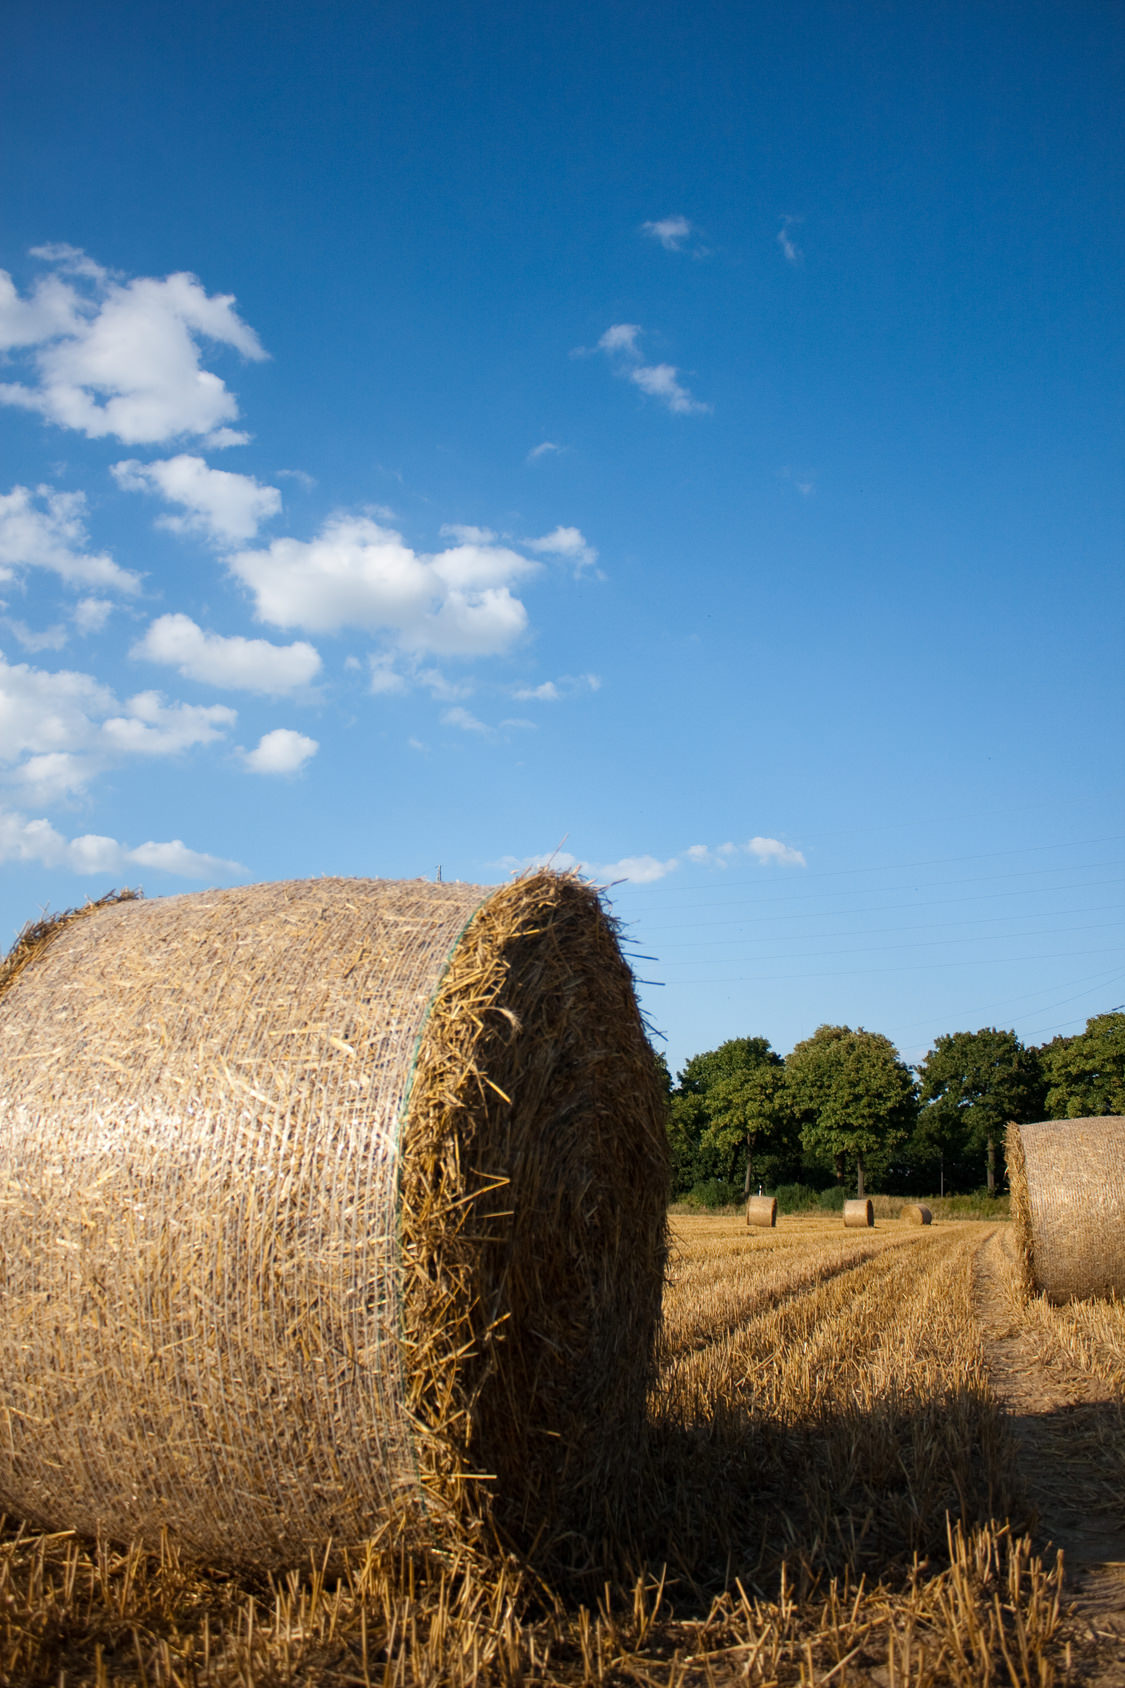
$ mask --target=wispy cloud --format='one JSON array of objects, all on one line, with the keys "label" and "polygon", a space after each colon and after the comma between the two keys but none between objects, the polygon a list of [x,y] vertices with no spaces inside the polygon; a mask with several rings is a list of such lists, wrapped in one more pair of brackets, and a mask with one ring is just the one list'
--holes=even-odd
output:
[{"label": "wispy cloud", "polygon": [[134,594],[141,590],[142,576],[119,566],[106,552],[91,552],[84,523],[86,500],[83,492],[61,492],[43,484],[34,490],[18,485],[5,495],[0,495],[0,581],[20,579],[26,569],[45,569],[72,586],[83,586]]},{"label": "wispy cloud", "polygon": [[461,731],[486,734],[492,730],[462,705],[456,705],[443,711],[441,717],[443,724],[453,727]]},{"label": "wispy cloud", "polygon": [[600,676],[590,673],[575,676],[565,675],[556,680],[547,680],[536,686],[516,689],[512,694],[517,700],[555,703],[584,692],[597,692],[601,686]]},{"label": "wispy cloud", "polygon": [[786,215],[782,219],[781,226],[777,234],[776,239],[784,257],[788,263],[795,265],[799,264],[803,257],[803,253],[794,240],[790,231],[796,225],[803,221],[802,217]]},{"label": "wispy cloud", "polygon": [[683,215],[673,215],[659,220],[644,222],[641,226],[642,232],[659,243],[666,251],[680,251],[693,232],[693,224]]},{"label": "wispy cloud", "polygon": [[806,866],[803,854],[778,840],[757,835],[743,844],[725,843],[715,847],[699,844],[690,846],[678,854],[667,858],[648,853],[624,856],[615,861],[593,861],[562,850],[529,858],[505,857],[500,865],[513,872],[534,866],[552,865],[562,870],[573,869],[602,884],[625,882],[636,884],[654,884],[685,866],[726,868],[739,858],[751,858],[761,863],[800,867]]},{"label": "wispy cloud", "polygon": [[580,529],[572,526],[559,526],[544,536],[521,541],[526,548],[538,554],[559,557],[571,562],[577,572],[596,563],[598,554],[596,549],[588,543]]},{"label": "wispy cloud", "polygon": [[527,454],[526,461],[531,464],[547,456],[564,452],[566,448],[550,440],[545,440],[531,449]]},{"label": "wispy cloud", "polygon": [[643,330],[638,324],[623,323],[611,325],[599,339],[597,349],[603,351],[611,361],[618,376],[631,382],[649,396],[655,398],[675,414],[701,414],[710,411],[711,406],[695,398],[681,380],[678,367],[667,363],[649,364],[644,362],[639,343]]}]

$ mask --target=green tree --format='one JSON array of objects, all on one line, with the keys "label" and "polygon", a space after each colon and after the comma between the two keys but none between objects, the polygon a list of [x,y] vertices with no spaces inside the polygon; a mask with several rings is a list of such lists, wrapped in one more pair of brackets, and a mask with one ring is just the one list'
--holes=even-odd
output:
[{"label": "green tree", "polygon": [[996,1145],[1002,1140],[1007,1121],[1022,1123],[1043,1117],[1044,1091],[1042,1068],[1037,1052],[1024,1047],[1014,1032],[990,1027],[973,1032],[960,1032],[939,1037],[919,1067],[921,1111],[917,1136],[938,1146],[945,1159],[979,1165],[983,1156],[989,1194],[996,1194]]},{"label": "green tree", "polygon": [[1125,1012],[1110,1012],[1089,1018],[1083,1032],[1070,1037],[1057,1038],[1039,1051],[1046,1081],[1045,1116],[1053,1119],[1125,1114]]},{"label": "green tree", "polygon": [[669,1136],[677,1191],[689,1189],[696,1183],[712,1178],[728,1184],[746,1183],[745,1163],[753,1154],[784,1152],[788,1111],[784,1103],[783,1063],[765,1037],[745,1037],[728,1040],[719,1047],[692,1057],[681,1071],[670,1101]]},{"label": "green tree", "polygon": [[897,1145],[907,1137],[915,1119],[916,1093],[912,1074],[887,1037],[858,1028],[822,1025],[812,1036],[797,1045],[786,1060],[787,1089],[800,1122],[802,1140],[808,1150],[829,1160],[842,1183],[849,1161],[855,1165],[858,1195],[865,1195],[865,1170],[886,1164]]}]

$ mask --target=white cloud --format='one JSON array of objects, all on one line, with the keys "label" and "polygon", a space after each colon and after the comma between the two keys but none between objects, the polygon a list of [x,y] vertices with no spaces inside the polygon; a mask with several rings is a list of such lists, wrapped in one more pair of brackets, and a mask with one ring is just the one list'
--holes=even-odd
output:
[{"label": "white cloud", "polygon": [[611,354],[622,353],[637,357],[641,355],[636,343],[642,331],[640,324],[614,324],[602,334],[598,342],[598,348]]},{"label": "white cloud", "polygon": [[283,478],[295,480],[304,491],[311,491],[317,484],[315,478],[305,471],[298,469],[279,469],[274,472],[278,478]]},{"label": "white cloud", "polygon": [[802,852],[776,839],[756,836],[741,844],[728,841],[715,847],[699,844],[688,847],[684,853],[686,859],[697,865],[727,867],[739,856],[749,856],[763,864],[771,863],[788,866],[806,866],[806,860]]},{"label": "white cloud", "polygon": [[84,524],[85,496],[80,492],[59,492],[42,485],[34,491],[17,484],[10,493],[0,495],[0,580],[17,578],[25,568],[41,568],[56,574],[69,585],[97,587],[135,594],[140,588],[141,576],[121,568],[107,553],[91,553]]},{"label": "white cloud", "polygon": [[531,464],[548,455],[560,453],[565,449],[557,443],[547,440],[534,447],[528,452],[526,461]]},{"label": "white cloud", "polygon": [[86,597],[79,600],[72,611],[72,619],[79,633],[83,635],[95,634],[102,630],[114,607],[111,601],[94,597]]},{"label": "white cloud", "polygon": [[137,866],[188,878],[224,878],[246,872],[240,864],[187,848],[183,841],[149,842],[131,849],[108,837],[90,834],[67,840],[45,818],[31,819],[17,811],[0,807],[0,862],[32,862],[51,868],[65,868],[80,874],[116,874]]},{"label": "white cloud", "polygon": [[80,790],[109,766],[128,757],[168,756],[219,740],[237,719],[234,711],[224,706],[196,706],[167,701],[156,691],[142,692],[122,703],[110,689],[87,674],[66,670],[51,673],[25,664],[10,664],[0,655],[0,764],[9,766],[8,779],[40,802],[51,802]]},{"label": "white cloud", "polygon": [[56,624],[37,631],[30,628],[22,621],[12,618],[5,618],[5,623],[11,630],[22,647],[32,653],[49,649],[58,650],[63,648],[67,642],[68,632],[65,626]]},{"label": "white cloud", "polygon": [[659,242],[667,251],[679,251],[693,231],[693,226],[689,220],[681,215],[674,215],[657,221],[646,221],[641,226],[642,232]]},{"label": "white cloud", "polygon": [[523,701],[540,701],[553,702],[561,700],[562,694],[555,682],[548,680],[536,687],[517,689],[512,695],[517,699]]},{"label": "white cloud", "polygon": [[407,681],[395,666],[395,659],[392,653],[381,652],[372,654],[369,658],[369,688],[372,693],[377,695],[405,692],[408,688]]},{"label": "white cloud", "polygon": [[791,264],[797,265],[801,260],[803,254],[792,238],[790,231],[791,225],[801,222],[801,217],[783,216],[781,227],[776,238],[785,259]]},{"label": "white cloud", "polygon": [[575,527],[557,526],[551,533],[539,538],[522,541],[526,548],[537,553],[562,557],[574,563],[577,571],[596,562],[598,553],[586,540],[581,531]]},{"label": "white cloud", "polygon": [[7,272],[0,272],[0,345],[25,349],[37,378],[34,383],[0,384],[0,401],[35,411],[48,420],[95,438],[113,436],[128,444],[155,443],[186,434],[206,437],[214,447],[244,442],[246,436],[227,426],[238,418],[238,402],[217,374],[201,366],[201,340],[231,347],[247,359],[262,360],[266,355],[254,331],[236,314],[233,295],[209,295],[196,277],[187,273],[120,281],[72,247],[52,246],[36,248],[36,255],[54,265],[54,273],[35,285],[26,299],[20,298]]},{"label": "white cloud", "polygon": [[182,533],[197,533],[220,544],[245,542],[255,537],[261,524],[279,512],[282,500],[277,488],[259,483],[254,477],[212,468],[199,456],[181,454],[175,457],[146,464],[130,459],[112,465],[112,473],[122,489],[147,492],[186,509],[187,515],[166,515],[157,519],[160,526]]},{"label": "white cloud", "polygon": [[557,681],[548,680],[537,686],[517,689],[512,694],[517,700],[556,702],[585,691],[595,692],[601,688],[600,676],[588,673],[576,676],[564,675]]},{"label": "white cloud", "polygon": [[462,731],[486,734],[492,730],[463,706],[457,705],[443,711],[441,718],[443,724],[454,727]]},{"label": "white cloud", "polygon": [[440,531],[443,536],[452,537],[465,545],[489,545],[497,539],[496,533],[489,529],[476,526],[457,524],[442,524]]},{"label": "white cloud", "polygon": [[341,515],[330,519],[316,538],[307,542],[281,537],[265,548],[239,551],[228,560],[233,573],[253,592],[257,618],[279,627],[300,627],[311,632],[335,632],[348,627],[391,633],[398,647],[406,652],[470,656],[494,655],[511,648],[529,625],[525,606],[510,590],[513,582],[536,571],[541,565],[505,546],[474,542],[462,543],[431,556],[414,552],[399,533],[368,516]]},{"label": "white cloud", "polygon": [[253,751],[244,753],[245,764],[251,771],[264,774],[288,774],[298,771],[319,749],[318,741],[291,729],[279,728],[266,733]]},{"label": "white cloud", "polygon": [[656,882],[675,870],[679,865],[677,857],[663,860],[647,855],[624,857],[613,863],[600,865],[593,870],[595,877],[605,883],[620,881],[643,884]]},{"label": "white cloud", "polygon": [[171,666],[186,678],[224,688],[242,689],[277,697],[299,691],[310,685],[322,666],[320,656],[312,645],[302,641],[283,647],[265,640],[223,635],[204,631],[187,614],[177,613],[158,617],[131,651],[132,656]]},{"label": "white cloud", "polygon": [[671,411],[678,414],[701,414],[710,411],[711,406],[696,399],[680,380],[678,367],[667,363],[644,364],[638,343],[642,330],[638,324],[614,324],[598,340],[598,348],[606,352],[619,376],[630,381],[648,395],[659,400]]}]

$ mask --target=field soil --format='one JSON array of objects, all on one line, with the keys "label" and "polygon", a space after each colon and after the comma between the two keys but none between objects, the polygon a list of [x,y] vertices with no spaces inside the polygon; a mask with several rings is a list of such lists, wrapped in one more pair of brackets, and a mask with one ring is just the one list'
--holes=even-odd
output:
[{"label": "field soil", "polygon": [[1040,1308],[1040,1329],[1026,1321],[1021,1298],[1013,1294],[1014,1264],[1012,1232],[999,1227],[980,1244],[975,1263],[975,1301],[992,1388],[1012,1427],[1020,1481],[1035,1513],[1038,1539],[1046,1550],[1059,1549],[1066,1563],[1068,1593],[1076,1614],[1103,1645],[1104,1660],[1090,1681],[1099,1688],[1125,1688],[1125,1495],[1114,1469],[1125,1431],[1120,1390],[1105,1376],[1080,1368],[1059,1344],[1042,1342],[1042,1315],[1062,1326],[1067,1313]]}]

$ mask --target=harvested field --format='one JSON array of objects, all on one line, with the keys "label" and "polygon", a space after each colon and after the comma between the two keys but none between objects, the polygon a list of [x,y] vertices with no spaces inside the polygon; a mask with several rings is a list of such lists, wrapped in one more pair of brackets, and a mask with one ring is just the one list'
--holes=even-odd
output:
[{"label": "harvested field", "polygon": [[647,1688],[694,1688],[712,1684],[1037,1688],[1074,1683],[1118,1685],[1112,1571],[1077,1581],[1078,1605],[1047,1540],[1054,1523],[1011,1384],[1017,1367],[1039,1369],[1057,1395],[1040,1416],[1053,1424],[1078,1385],[1099,1398],[1105,1435],[1068,1449],[1065,1482],[1078,1492],[1111,1453],[1112,1413],[1124,1403],[1125,1307],[1054,1306],[1020,1299],[1008,1225],[879,1220],[875,1230],[846,1231],[835,1216],[779,1220],[776,1230],[748,1230],[742,1217],[675,1220],[660,1378],[650,1401],[646,1479],[619,1525],[619,1555],[595,1581],[543,1587],[533,1567],[509,1559],[409,1560],[387,1539],[351,1554],[343,1577],[327,1580],[317,1565],[250,1583],[181,1563],[168,1545],[161,1555],[11,1531],[0,1551],[0,1680],[24,1683],[191,1685],[200,1688],[285,1684],[643,1684]]}]

